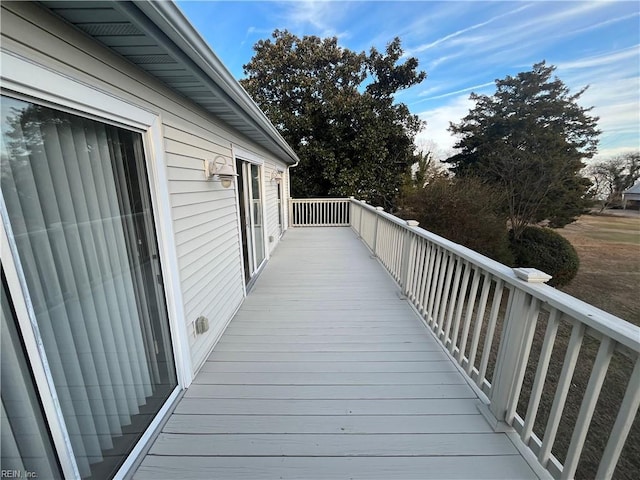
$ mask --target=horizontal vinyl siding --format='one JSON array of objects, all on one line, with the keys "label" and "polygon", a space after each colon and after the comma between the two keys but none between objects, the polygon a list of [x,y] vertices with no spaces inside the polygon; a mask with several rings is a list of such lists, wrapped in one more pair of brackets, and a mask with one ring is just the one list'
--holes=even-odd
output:
[{"label": "horizontal vinyl siding", "polygon": [[[210,135],[214,141],[209,141],[201,136],[187,131],[184,125],[180,129],[165,123],[164,133],[167,156],[167,172],[178,260],[180,270],[186,325],[193,365],[197,367],[205,361],[213,342],[220,336],[231,316],[243,298],[240,251],[237,226],[237,202],[235,189],[222,187],[219,181],[206,180],[203,170],[204,160],[220,155],[231,158],[231,150],[218,135]],[[201,335],[196,334],[194,324],[201,315],[209,319],[209,330]]]},{"label": "horizontal vinyl siding", "polygon": [[[237,221],[237,200],[234,188],[223,189],[218,181],[208,181],[204,178],[203,161],[217,155],[232,156],[231,144],[254,151],[272,163],[278,162],[270,153],[253,144],[240,134],[128,62],[35,5],[26,3],[2,3],[2,44],[4,48],[79,81],[160,116],[163,127],[166,169],[178,262],[180,283],[184,302],[182,322],[188,333],[194,371],[200,367],[243,298],[243,277]],[[209,319],[210,330],[202,335],[195,336],[193,324],[200,314]],[[272,231],[271,220],[268,219],[268,231]],[[267,199],[267,211],[272,209]]]},{"label": "horizontal vinyl siding", "polygon": [[277,185],[276,180],[271,180],[271,176],[275,173],[277,169],[274,165],[265,162],[265,196],[266,214],[267,236],[268,248],[271,253],[279,241],[280,233],[278,225]]}]

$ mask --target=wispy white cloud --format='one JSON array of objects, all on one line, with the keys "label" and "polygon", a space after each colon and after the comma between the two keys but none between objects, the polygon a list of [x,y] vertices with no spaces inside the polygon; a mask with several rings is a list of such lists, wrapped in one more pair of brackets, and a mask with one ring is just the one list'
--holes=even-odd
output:
[{"label": "wispy white cloud", "polygon": [[254,26],[250,26],[247,30],[246,34],[248,35],[246,36],[253,35],[269,35],[271,34],[273,30],[269,28],[259,28]]},{"label": "wispy white cloud", "polygon": [[429,61],[427,68],[429,70],[434,70],[441,65],[452,60],[456,58],[460,58],[463,54],[462,52],[459,52],[455,54],[444,55],[439,57],[434,60]]},{"label": "wispy white cloud", "polygon": [[485,21],[475,24],[463,29],[461,29],[450,34],[448,34],[429,43],[421,45],[412,50],[414,51],[412,52],[419,53],[432,48],[464,34],[481,28],[507,16],[517,13],[530,7],[530,5],[523,5],[523,6],[502,14],[493,17]]},{"label": "wispy white cloud", "polygon": [[606,54],[593,56],[572,61],[564,62],[559,63],[557,66],[563,70],[579,69],[592,68],[602,66],[615,64],[619,62],[625,62],[631,59],[635,59],[636,67],[640,58],[640,45],[634,45],[634,46]]},{"label": "wispy white cloud", "polygon": [[467,96],[462,95],[452,99],[443,105],[433,109],[424,111],[419,113],[419,117],[427,122],[427,126],[423,131],[418,134],[417,139],[418,144],[432,142],[437,145],[437,150],[433,153],[437,159],[442,160],[446,158],[452,154],[456,140],[448,130],[450,122],[458,123],[475,104]]},{"label": "wispy white cloud", "polygon": [[347,31],[338,31],[335,27],[338,19],[346,17],[350,8],[350,3],[340,3],[334,2],[318,0],[299,0],[295,1],[276,2],[281,6],[281,14],[282,20],[286,28],[296,27],[301,28],[311,27],[313,33],[323,37],[334,36],[341,38],[348,38],[351,34]]},{"label": "wispy white cloud", "polygon": [[[444,98],[456,95],[461,93],[468,92],[475,90],[478,90],[485,87],[490,86],[495,84],[495,82],[489,82],[485,83],[468,87],[454,91],[434,96],[431,96],[427,98],[424,98],[421,102],[429,100],[432,100]],[[427,92],[423,92],[417,96],[424,96],[428,94]]]},{"label": "wispy white cloud", "polygon": [[[538,50],[555,39],[569,35],[572,29],[566,28],[579,20],[588,21],[592,18],[596,11],[607,7],[607,2],[589,2],[576,4],[572,2],[539,2],[535,4],[528,4],[518,9],[493,17],[488,20],[451,34],[447,36],[449,46],[458,49],[465,49],[467,54],[473,54],[479,57],[490,52],[496,52],[493,56],[482,59],[494,62],[504,61],[505,58],[516,58],[523,53],[529,54]],[[507,22],[497,22],[495,21],[518,12],[525,8],[536,7],[524,15],[515,15]],[[498,23],[486,29],[480,28],[493,23]]]},{"label": "wispy white cloud", "polygon": [[568,34],[571,35],[591,31],[616,23],[636,17],[640,16],[640,12],[634,12],[634,13],[627,15],[607,20],[581,28],[569,31]]}]

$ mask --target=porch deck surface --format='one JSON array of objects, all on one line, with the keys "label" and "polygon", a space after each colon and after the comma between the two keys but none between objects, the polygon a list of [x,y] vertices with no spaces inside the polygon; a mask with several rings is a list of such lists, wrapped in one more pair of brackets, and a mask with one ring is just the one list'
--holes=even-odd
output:
[{"label": "porch deck surface", "polygon": [[477,395],[406,301],[400,298],[398,287],[350,228],[299,228],[288,231],[240,309],[206,363],[184,395],[135,474],[135,479],[182,478],[217,479],[315,479],[326,478],[401,479],[456,478],[538,478],[505,433],[495,433],[477,409]]}]

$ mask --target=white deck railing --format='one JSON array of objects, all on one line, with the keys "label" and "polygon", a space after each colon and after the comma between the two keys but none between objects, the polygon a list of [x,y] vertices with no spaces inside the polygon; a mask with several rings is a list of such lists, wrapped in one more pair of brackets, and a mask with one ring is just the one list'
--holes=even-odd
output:
[{"label": "white deck railing", "polygon": [[[298,213],[296,225],[342,225],[345,219],[397,282],[405,295],[453,358],[476,385],[486,405],[485,413],[497,428],[514,429],[542,466],[556,478],[574,478],[595,412],[601,429],[609,435],[604,450],[600,449],[596,478],[611,478],[640,405],[640,328],[542,283],[531,283],[519,278],[513,270],[478,253],[418,227],[417,222],[405,221],[357,200],[344,200],[351,209],[339,217],[319,217],[307,212],[323,211],[340,200],[294,200]],[[575,421],[568,418],[567,398],[572,398],[573,378],[581,349],[585,345],[579,368],[586,368],[584,354],[596,342],[597,350],[583,395],[573,400],[580,405]],[[618,405],[604,405],[607,415],[598,415],[596,408],[604,382],[612,375],[624,393]],[[573,432],[566,450],[554,447],[561,423],[573,422]],[[552,363],[552,355],[561,335],[569,336],[568,345]],[[626,388],[619,385],[621,372],[626,372]],[[540,409],[544,399],[552,408]],[[550,368],[559,370],[559,374],[548,375]],[[617,367],[608,369],[613,358]]]},{"label": "white deck railing", "polygon": [[349,215],[350,208],[349,207],[350,200],[342,198],[324,198],[322,199],[290,199],[290,205],[289,216],[292,227],[313,226],[349,226],[350,222]]}]

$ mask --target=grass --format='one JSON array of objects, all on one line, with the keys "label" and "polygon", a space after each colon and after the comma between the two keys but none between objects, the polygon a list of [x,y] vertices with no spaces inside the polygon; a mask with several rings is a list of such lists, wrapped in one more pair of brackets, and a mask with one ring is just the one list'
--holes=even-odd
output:
[{"label": "grass", "polygon": [[578,274],[570,284],[560,289],[571,295],[637,325],[640,325],[640,217],[631,218],[597,215],[584,215],[576,222],[557,231],[573,244],[579,255],[581,264]]}]

